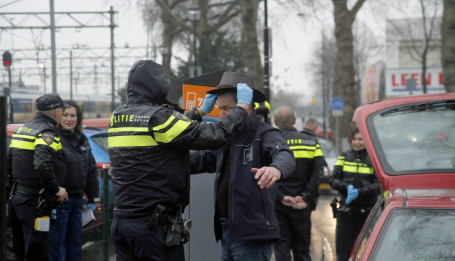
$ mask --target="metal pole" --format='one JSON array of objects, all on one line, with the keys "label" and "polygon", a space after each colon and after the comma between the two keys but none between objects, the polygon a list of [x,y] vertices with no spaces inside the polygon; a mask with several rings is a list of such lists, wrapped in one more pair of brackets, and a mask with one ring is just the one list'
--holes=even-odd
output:
[{"label": "metal pole", "polygon": [[114,63],[115,59],[114,54],[114,27],[115,29],[114,20],[114,11],[112,5],[109,12],[110,14],[110,19],[111,39],[111,97],[111,111],[113,112],[115,108],[115,70]]},{"label": "metal pole", "polygon": [[70,100],[73,100],[73,66],[72,59],[73,61],[72,55],[72,51],[70,51]]},{"label": "metal pole", "polygon": [[6,130],[7,116],[6,112],[7,110],[6,101],[6,97],[0,95],[0,113],[1,111],[0,120],[0,137],[2,137],[0,140],[0,184],[2,193],[0,193],[1,204],[0,211],[0,249],[1,247],[0,256],[0,260],[6,260],[6,209],[5,209],[7,197],[6,192],[5,194],[6,188],[7,179],[6,166]]},{"label": "metal pole", "polygon": [[270,77],[269,72],[269,39],[268,18],[268,11],[267,0],[264,0],[264,91],[266,95],[267,99],[267,101],[270,101],[270,94],[269,81]]},{"label": "metal pole", "polygon": [[322,32],[322,95],[323,115],[323,134],[325,139],[327,139],[327,135],[326,116],[326,88],[325,59],[325,36],[323,30]]},{"label": "metal pole", "polygon": [[336,118],[336,148],[339,154],[341,152],[340,149],[339,131],[339,116],[335,116]]},{"label": "metal pole", "polygon": [[50,0],[50,22],[51,38],[52,66],[52,93],[57,93],[57,82],[56,77],[57,79],[56,59],[56,48],[55,33],[55,29],[54,8],[54,1]]},{"label": "metal pole", "polygon": [[8,95],[10,109],[9,114],[10,112],[10,123],[14,123],[14,107],[12,99],[12,83],[11,68],[9,67],[7,68],[8,72],[8,78],[9,76],[8,83],[9,88]]},{"label": "metal pole", "polygon": [[197,22],[193,22],[193,45],[194,61],[194,76],[195,76],[199,75],[197,73],[197,56],[196,39],[196,30]]},{"label": "metal pole", "polygon": [[102,201],[103,207],[103,253],[103,259],[104,261],[108,261],[109,259],[108,251],[109,241],[109,187],[109,169],[104,169],[102,170],[103,174],[103,203]]}]

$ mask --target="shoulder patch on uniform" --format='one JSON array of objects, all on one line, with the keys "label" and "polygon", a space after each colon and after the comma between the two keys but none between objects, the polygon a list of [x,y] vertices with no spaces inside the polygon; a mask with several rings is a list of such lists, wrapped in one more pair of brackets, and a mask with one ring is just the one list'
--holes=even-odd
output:
[{"label": "shoulder patch on uniform", "polygon": [[184,115],[176,111],[174,111],[173,114],[176,118],[188,121],[190,121],[190,119]]},{"label": "shoulder patch on uniform", "polygon": [[54,141],[54,135],[51,133],[44,133],[43,132],[42,137],[45,143],[49,145],[53,143]]}]

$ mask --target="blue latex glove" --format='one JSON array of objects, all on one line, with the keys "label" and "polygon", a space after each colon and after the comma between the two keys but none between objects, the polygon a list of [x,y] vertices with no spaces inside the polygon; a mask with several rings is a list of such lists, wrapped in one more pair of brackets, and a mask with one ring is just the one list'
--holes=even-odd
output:
[{"label": "blue latex glove", "polygon": [[206,114],[210,113],[213,109],[217,100],[218,96],[217,94],[207,94],[205,97],[204,102],[201,108],[202,111]]},{"label": "blue latex glove", "polygon": [[96,208],[96,203],[87,203],[86,206],[85,210],[91,209],[93,212]]},{"label": "blue latex glove", "polygon": [[346,204],[350,204],[353,201],[358,197],[359,193],[357,189],[355,189],[353,185],[348,185],[348,195],[345,201]]},{"label": "blue latex glove", "polygon": [[237,103],[246,103],[249,107],[253,97],[253,91],[247,84],[243,83],[238,83],[237,86]]}]

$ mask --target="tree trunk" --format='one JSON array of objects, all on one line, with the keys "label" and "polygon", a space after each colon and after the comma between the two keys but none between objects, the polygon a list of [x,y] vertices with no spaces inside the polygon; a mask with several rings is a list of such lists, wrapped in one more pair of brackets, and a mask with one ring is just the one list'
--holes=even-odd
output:
[{"label": "tree trunk", "polygon": [[[332,0],[334,7],[335,31],[336,42],[337,50],[335,66],[335,78],[333,94],[334,97],[341,97],[344,101],[343,116],[340,117],[339,122],[339,138],[346,138],[352,130],[353,125],[352,120],[353,113],[357,106],[355,84],[356,86],[353,56],[353,41],[352,24],[355,18],[357,12],[360,8],[364,1],[365,0],[358,0],[352,11],[347,8],[347,0]],[[333,129],[335,126],[335,119],[332,119],[332,131],[337,131]]]},{"label": "tree trunk", "polygon": [[256,88],[264,92],[263,84],[264,70],[261,62],[261,58],[258,45],[258,37],[256,28],[258,8],[258,0],[241,0],[239,2],[241,9],[241,19],[242,23],[241,36],[241,48],[243,59],[247,69],[247,73],[249,77],[253,79]]},{"label": "tree trunk", "polygon": [[448,92],[455,92],[455,0],[444,0],[444,7],[442,23],[441,30],[442,40],[441,55],[443,71],[443,78],[445,90]]}]

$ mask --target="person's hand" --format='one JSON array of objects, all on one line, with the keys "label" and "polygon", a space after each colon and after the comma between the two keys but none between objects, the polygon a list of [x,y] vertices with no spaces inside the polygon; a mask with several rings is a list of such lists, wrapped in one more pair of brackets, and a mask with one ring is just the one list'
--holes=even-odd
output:
[{"label": "person's hand", "polygon": [[206,114],[210,113],[213,109],[217,100],[218,96],[217,94],[207,94],[205,97],[204,102],[201,108],[200,108],[203,113]]},{"label": "person's hand", "polygon": [[348,195],[345,201],[346,204],[349,204],[358,197],[359,193],[357,189],[355,189],[353,185],[348,185]]},{"label": "person's hand", "polygon": [[65,188],[61,187],[59,187],[59,191],[54,195],[56,195],[58,199],[57,199],[59,203],[63,203],[68,200],[68,195]]},{"label": "person's hand", "polygon": [[261,189],[266,188],[270,188],[275,182],[281,178],[281,171],[279,170],[275,167],[263,167],[259,169],[255,168],[252,168],[251,171],[255,174],[254,178],[259,180],[257,184],[259,185]]},{"label": "person's hand", "polygon": [[87,203],[85,208],[84,210],[92,209],[90,210],[94,211],[96,208],[96,203]]},{"label": "person's hand", "polygon": [[281,202],[284,205],[289,207],[293,207],[296,203],[295,198],[291,196],[284,196]]},{"label": "person's hand", "polygon": [[243,83],[238,83],[237,86],[237,104],[246,104],[248,108],[249,107],[252,101],[253,95],[253,91],[247,84]]},{"label": "person's hand", "polygon": [[301,198],[303,197],[297,196],[294,197],[296,203],[294,204],[293,209],[305,209],[308,205],[308,203]]}]

